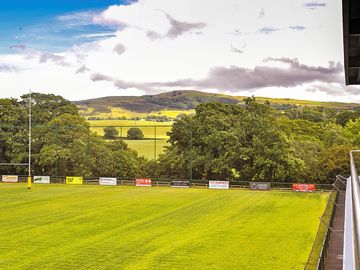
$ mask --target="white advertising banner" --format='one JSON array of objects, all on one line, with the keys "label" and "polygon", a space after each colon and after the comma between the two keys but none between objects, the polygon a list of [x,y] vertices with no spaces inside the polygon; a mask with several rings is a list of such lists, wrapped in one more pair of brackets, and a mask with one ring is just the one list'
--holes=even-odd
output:
[{"label": "white advertising banner", "polygon": [[212,189],[229,189],[229,181],[209,181],[209,188]]},{"label": "white advertising banner", "polygon": [[116,186],[117,184],[117,178],[108,178],[103,177],[99,178],[99,184],[101,185]]},{"label": "white advertising banner", "polygon": [[18,182],[18,176],[16,175],[2,175],[2,182],[4,182],[13,183]]},{"label": "white advertising banner", "polygon": [[34,176],[34,183],[46,184],[50,184],[50,176]]}]

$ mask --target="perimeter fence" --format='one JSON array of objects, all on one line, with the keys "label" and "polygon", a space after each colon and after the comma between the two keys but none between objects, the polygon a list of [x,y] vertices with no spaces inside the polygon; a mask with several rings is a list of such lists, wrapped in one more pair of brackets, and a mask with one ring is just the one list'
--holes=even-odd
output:
[{"label": "perimeter fence", "polygon": [[338,175],[332,187],[331,193],[324,211],[320,218],[320,222],[318,230],[316,236],[310,255],[306,264],[304,270],[325,270],[325,260],[328,253],[330,240],[333,229],[332,230],[335,215],[336,211],[336,205],[338,202],[339,192],[345,192],[347,178],[340,175]]},{"label": "perimeter fence", "polygon": [[[224,182],[228,183],[229,189],[241,189],[264,190],[293,191],[293,185],[298,183],[270,182],[229,181],[210,180],[190,179],[181,179],[159,178],[152,178],[150,182],[152,187],[160,187],[165,186],[170,187],[173,182],[184,182],[188,183],[188,186],[192,188],[209,188],[210,182]],[[136,186],[136,181],[143,178],[123,178],[115,177],[111,179],[116,179],[116,186]],[[319,192],[333,192],[333,184],[305,184],[308,185],[314,185],[316,188],[310,191]],[[82,184],[87,185],[99,185],[101,177],[84,177],[82,183]],[[69,176],[50,176],[50,184],[66,184],[66,178]],[[268,184],[270,188],[264,189],[255,189],[251,187],[252,183],[260,183]],[[27,182],[27,175],[18,175],[18,182],[23,183]]]}]

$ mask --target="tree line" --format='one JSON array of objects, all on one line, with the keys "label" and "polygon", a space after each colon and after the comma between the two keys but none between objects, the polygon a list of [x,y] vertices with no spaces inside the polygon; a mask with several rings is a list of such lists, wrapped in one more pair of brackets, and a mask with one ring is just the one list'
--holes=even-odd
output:
[{"label": "tree line", "polygon": [[[291,106],[281,110],[272,108],[269,103],[259,104],[255,98],[244,98],[244,104],[226,104],[218,102],[203,103],[197,106],[195,115],[185,115],[175,121],[169,135],[169,145],[156,161],[142,158],[121,139],[109,140],[98,135],[90,130],[90,126],[83,117],[79,116],[77,107],[60,96],[35,93],[32,97],[32,164],[33,174],[48,175],[112,176],[127,178],[142,177],[184,179],[191,177],[197,179],[260,181],[307,182],[316,182],[320,183],[333,182],[336,174],[349,174],[349,151],[360,146],[360,115],[358,111],[345,110],[341,111],[325,108],[295,107]],[[24,95],[19,99],[0,99],[0,163],[27,163],[28,125],[28,111],[29,95]],[[1,174],[27,174],[26,168],[18,166],[0,166]],[[109,128],[109,135],[117,137],[113,129]]]}]

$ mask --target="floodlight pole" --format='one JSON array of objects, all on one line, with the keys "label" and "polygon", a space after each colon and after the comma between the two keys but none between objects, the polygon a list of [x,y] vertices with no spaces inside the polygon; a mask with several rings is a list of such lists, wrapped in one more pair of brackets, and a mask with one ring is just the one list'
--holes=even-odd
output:
[{"label": "floodlight pole", "polygon": [[31,144],[32,122],[32,104],[31,89],[29,92],[29,128],[28,126],[29,130],[28,137],[29,135],[28,142],[28,176],[27,183],[28,189],[31,189],[32,182],[31,171]]}]

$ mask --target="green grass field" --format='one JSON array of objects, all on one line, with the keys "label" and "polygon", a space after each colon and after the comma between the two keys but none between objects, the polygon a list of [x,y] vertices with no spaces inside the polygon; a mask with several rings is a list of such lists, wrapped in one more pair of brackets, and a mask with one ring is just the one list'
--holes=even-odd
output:
[{"label": "green grass field", "polygon": [[107,112],[98,112],[94,111],[94,108],[90,106],[84,106],[78,105],[80,115],[82,115],[88,117],[98,117],[104,119],[111,117],[111,118],[116,117],[122,117],[124,116],[128,118],[133,118],[137,117],[144,118],[147,116],[153,115],[160,116],[165,116],[169,117],[174,118],[181,114],[191,114],[195,113],[195,110],[174,110],[176,109],[168,110],[162,110],[145,113],[137,112],[132,111],[117,107],[106,106],[111,111]]},{"label": "green grass field", "polygon": [[226,190],[155,188],[84,186],[49,185],[35,185],[29,192],[24,184],[0,184],[0,269],[171,269],[303,269],[309,255],[319,223],[319,219],[325,207],[328,195],[316,193],[312,194]]},{"label": "green grass field", "polygon": [[[128,145],[130,148],[137,151],[139,156],[143,156],[148,159],[154,159],[155,149],[154,140],[124,140]],[[164,147],[168,145],[167,140],[157,140],[156,143],[156,157],[160,156],[158,155],[162,153],[163,153],[165,149]]]},{"label": "green grass field", "polygon": [[[91,130],[97,133],[98,135],[103,136],[104,134],[102,126],[128,126],[126,127],[116,127],[119,132],[119,136],[126,137],[128,129],[132,126],[135,127],[139,127],[143,131],[144,137],[148,139],[155,137],[155,130],[154,126],[156,125],[156,138],[159,139],[156,143],[156,156],[158,157],[160,153],[164,153],[164,146],[168,145],[167,140],[170,137],[166,135],[171,129],[172,122],[156,122],[148,121],[126,120],[92,120],[87,122],[89,122],[91,126]],[[125,140],[131,149],[138,151],[139,156],[143,156],[149,159],[154,159],[154,140]]]},{"label": "green grass field", "polygon": [[121,130],[120,126],[124,126],[122,129],[122,137],[126,137],[128,129],[131,127],[138,127],[142,130],[144,134],[144,138],[154,138],[155,134],[155,130],[154,126],[156,126],[156,137],[160,139],[164,139],[168,138],[167,133],[171,128],[172,122],[158,122],[148,121],[126,120],[90,120],[88,121],[91,126],[91,130],[95,132],[99,135],[103,136],[104,134],[103,130],[105,126],[118,126],[117,130],[119,131],[119,137]]}]

